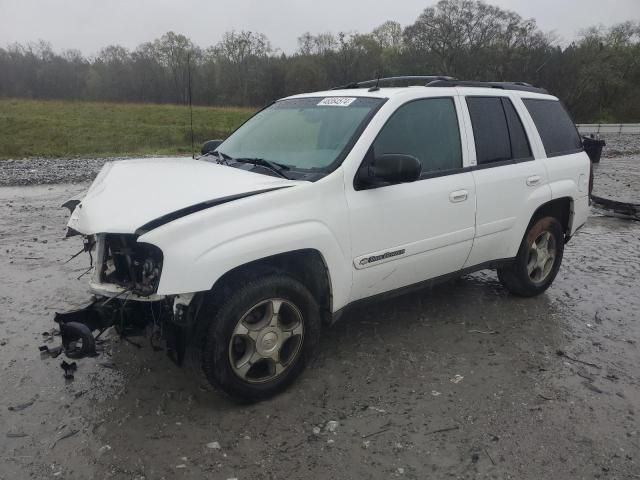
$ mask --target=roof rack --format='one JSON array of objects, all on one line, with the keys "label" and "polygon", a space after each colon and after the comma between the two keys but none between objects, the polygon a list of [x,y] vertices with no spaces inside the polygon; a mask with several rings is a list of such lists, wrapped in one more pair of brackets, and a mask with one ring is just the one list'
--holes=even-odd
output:
[{"label": "roof rack", "polygon": [[457,80],[453,79],[449,80],[444,80],[438,79],[427,84],[428,87],[466,87],[489,88],[524,91],[546,94],[548,94],[547,89],[536,87],[524,82],[494,82],[472,81]]},{"label": "roof rack", "polygon": [[351,83],[331,88],[331,90],[365,88],[382,86],[382,84],[405,83],[415,83],[420,82],[424,87],[429,83],[436,81],[452,81],[456,79],[448,76],[430,75],[424,76],[403,76],[387,77]]},{"label": "roof rack", "polygon": [[547,89],[536,87],[524,82],[487,82],[479,81],[459,80],[449,76],[431,75],[425,76],[402,76],[388,77],[358,82],[353,82],[345,85],[334,87],[330,90],[349,89],[368,88],[372,91],[377,90],[383,86],[398,86],[392,84],[403,83],[412,83],[430,87],[459,87],[494,88],[499,89],[525,91],[537,93],[548,94]]}]

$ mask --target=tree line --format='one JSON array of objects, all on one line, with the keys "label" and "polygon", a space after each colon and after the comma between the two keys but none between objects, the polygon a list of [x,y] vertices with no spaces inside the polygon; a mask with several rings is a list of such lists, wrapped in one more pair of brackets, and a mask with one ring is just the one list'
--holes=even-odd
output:
[{"label": "tree line", "polygon": [[57,52],[45,41],[25,44],[16,43],[0,49],[0,96],[34,98],[187,104],[190,94],[195,105],[217,105],[260,106],[289,94],[317,90],[379,76],[439,74],[464,79],[503,81],[522,81],[544,87],[562,99],[579,122],[640,122],[640,21],[630,21],[608,27],[590,27],[569,45],[561,46],[553,35],[542,32],[533,19],[525,19],[515,13],[476,0],[443,0],[423,11],[413,23],[403,28],[398,22],[388,21],[368,33],[304,33],[298,39],[298,49],[293,53],[287,54],[275,48],[264,34],[248,31],[229,31],[213,46],[202,48],[183,35],[169,32],[132,50],[116,45],[106,46],[97,55],[88,57],[76,50]]}]

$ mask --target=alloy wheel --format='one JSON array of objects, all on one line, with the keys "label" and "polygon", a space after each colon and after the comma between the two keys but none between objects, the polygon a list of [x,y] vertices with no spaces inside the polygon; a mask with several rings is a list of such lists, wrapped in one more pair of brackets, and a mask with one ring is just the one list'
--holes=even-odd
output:
[{"label": "alloy wheel", "polygon": [[229,347],[229,360],[234,373],[243,380],[252,383],[262,383],[274,380],[282,375],[295,361],[299,355],[303,341],[304,331],[303,317],[300,311],[293,303],[281,298],[273,298],[261,302],[250,308],[238,321],[231,336]]}]

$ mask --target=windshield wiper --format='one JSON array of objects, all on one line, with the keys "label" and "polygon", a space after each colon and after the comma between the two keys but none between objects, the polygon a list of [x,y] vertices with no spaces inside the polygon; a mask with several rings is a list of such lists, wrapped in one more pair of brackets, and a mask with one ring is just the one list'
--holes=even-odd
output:
[{"label": "windshield wiper", "polygon": [[247,163],[260,166],[265,167],[281,176],[282,178],[289,179],[289,177],[282,171],[291,169],[289,166],[268,160],[261,158],[234,158],[231,160],[241,163]]},{"label": "windshield wiper", "polygon": [[215,151],[211,151],[204,154],[203,157],[210,156],[214,156],[218,158],[217,163],[222,164],[228,164],[229,161],[232,160],[232,157],[220,151],[216,150]]}]

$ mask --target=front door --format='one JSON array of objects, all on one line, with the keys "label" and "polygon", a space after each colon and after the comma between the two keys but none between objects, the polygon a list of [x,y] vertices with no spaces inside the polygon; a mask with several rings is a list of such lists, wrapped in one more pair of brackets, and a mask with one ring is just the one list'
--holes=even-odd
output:
[{"label": "front door", "polygon": [[460,134],[461,125],[453,96],[414,100],[399,107],[381,130],[368,153],[365,162],[378,155],[390,153],[413,155],[422,162],[422,176],[415,182],[358,190],[347,184],[347,201],[349,206],[354,274],[353,278],[352,301],[389,291],[460,270],[470,253],[475,231],[475,188],[472,173],[463,169],[463,151]]}]

